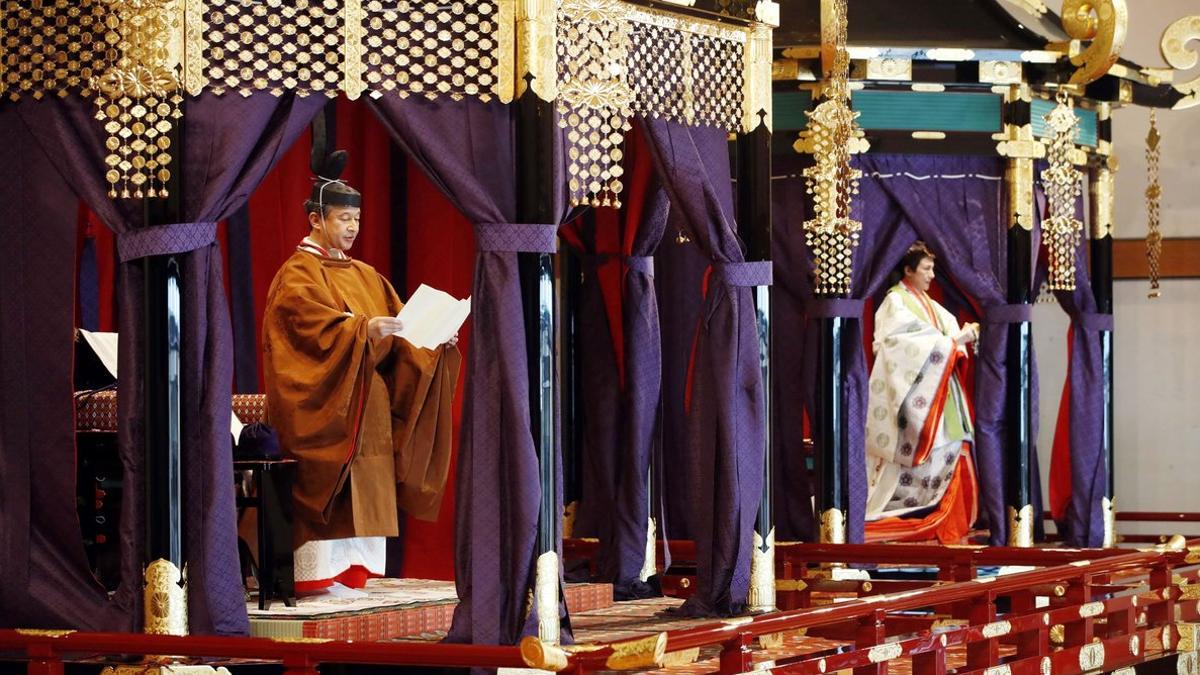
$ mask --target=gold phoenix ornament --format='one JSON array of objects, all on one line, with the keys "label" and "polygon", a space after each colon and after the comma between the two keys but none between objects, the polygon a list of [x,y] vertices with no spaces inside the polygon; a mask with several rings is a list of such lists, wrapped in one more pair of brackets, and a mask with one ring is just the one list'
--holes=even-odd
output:
[{"label": "gold phoenix ornament", "polygon": [[845,0],[837,0],[833,5],[834,59],[827,76],[826,97],[809,115],[808,125],[794,146],[799,151],[812,153],[815,164],[803,170],[807,192],[813,199],[814,217],[804,222],[806,243],[814,257],[814,287],[816,295],[845,295],[850,292],[853,268],[853,253],[859,242],[862,224],[852,218],[852,203],[858,189],[861,172],[850,165],[850,154],[866,142],[856,120],[859,114],[850,108],[849,72],[850,60],[847,48],[847,9]]},{"label": "gold phoenix ornament", "polygon": [[1146,152],[1148,183],[1145,193],[1148,219],[1148,230],[1146,238],[1146,246],[1150,285],[1149,298],[1160,298],[1160,263],[1162,247],[1162,235],[1160,229],[1160,204],[1162,191],[1159,179],[1159,170],[1161,137],[1157,126],[1155,110],[1150,112],[1150,126],[1146,141]]},{"label": "gold phoenix ornament", "polygon": [[96,91],[97,119],[103,123],[107,134],[106,179],[110,186],[109,198],[168,197],[167,183],[170,179],[170,133],[180,116],[179,78],[176,69],[179,54],[171,54],[171,37],[178,29],[176,0],[109,0],[108,32],[105,37],[116,57],[107,70],[92,79],[91,88]]},{"label": "gold phoenix ornament", "polygon": [[1043,240],[1049,254],[1048,287],[1052,290],[1075,290],[1076,251],[1080,242],[1083,224],[1075,215],[1076,201],[1082,195],[1081,176],[1071,160],[1078,123],[1071,100],[1065,91],[1060,90],[1057,95],[1057,106],[1044,119],[1051,133],[1047,152],[1049,168],[1041,173],[1050,212],[1043,225]]}]

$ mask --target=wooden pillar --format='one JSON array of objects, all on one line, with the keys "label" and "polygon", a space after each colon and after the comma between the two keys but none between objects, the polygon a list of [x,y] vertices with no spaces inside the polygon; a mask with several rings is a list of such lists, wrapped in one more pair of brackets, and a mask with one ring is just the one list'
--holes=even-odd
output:
[{"label": "wooden pillar", "polygon": [[[1007,301],[1014,305],[1032,303],[1032,231],[1034,220],[1034,160],[1044,155],[1044,146],[1034,139],[1031,121],[1031,98],[1027,84],[1010,86],[1005,102],[1005,139],[998,148],[1007,158],[1006,182],[1008,190]],[[1008,431],[1005,442],[1006,474],[1005,478],[1006,508],[1008,525],[1007,542],[1009,546],[1032,547],[1035,521],[1041,515],[1034,512],[1030,471],[1034,439],[1032,435],[1032,369],[1031,364],[1032,332],[1029,320],[1010,324],[1006,360],[1007,386],[1005,416]]]},{"label": "wooden pillar", "polygon": [[[555,371],[556,331],[555,254],[546,253],[519,253],[519,266],[528,366],[530,425],[539,463],[540,500],[534,602],[539,618],[539,638],[555,645],[559,640],[559,594],[558,525],[561,517],[557,503],[557,471],[556,456],[558,385]],[[516,131],[517,195],[516,214],[518,223],[545,224],[557,222],[558,214],[554,212],[554,101],[556,93],[553,7],[543,0],[517,2],[517,67]]]},{"label": "wooden pillar", "polygon": [[[1115,186],[1116,158],[1111,155],[1112,124],[1110,103],[1100,103],[1098,110],[1098,158],[1090,167],[1091,263],[1091,282],[1098,313],[1111,315],[1113,311],[1113,229],[1115,217]],[[1115,530],[1114,419],[1113,334],[1111,330],[1102,330],[1100,335],[1103,364],[1103,380],[1104,402],[1103,411],[1102,458],[1105,463],[1107,480],[1103,497],[1104,527],[1103,547],[1113,547],[1117,543]]]}]

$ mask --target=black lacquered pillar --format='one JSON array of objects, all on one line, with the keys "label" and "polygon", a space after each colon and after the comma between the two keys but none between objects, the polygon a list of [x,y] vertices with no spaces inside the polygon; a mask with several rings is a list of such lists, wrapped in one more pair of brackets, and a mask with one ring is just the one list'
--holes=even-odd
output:
[{"label": "black lacquered pillar", "polygon": [[[556,643],[560,640],[559,616],[560,594],[558,548],[560,515],[557,500],[557,468],[556,457],[558,386],[555,371],[556,349],[556,328],[555,253],[519,253],[519,266],[528,367],[530,426],[539,464],[540,501],[537,540],[537,557],[533,600],[539,616],[539,637],[545,642]],[[553,9],[521,5],[518,9],[517,73],[526,86],[518,87],[516,105],[517,222],[531,224],[545,224],[558,222],[558,214],[554,212],[554,136],[556,129],[554,114],[554,71],[543,72],[543,63],[536,59],[541,49],[553,49]]]},{"label": "black lacquered pillar", "polygon": [[[1109,103],[1100,103],[1098,110],[1098,144],[1097,155],[1090,168],[1091,261],[1091,282],[1098,313],[1113,315],[1113,230],[1115,218],[1115,186],[1116,158],[1111,155],[1112,123]],[[1102,504],[1104,516],[1104,532],[1102,544],[1105,548],[1117,545],[1115,520],[1114,405],[1114,371],[1113,330],[1107,329],[1099,331],[1103,363],[1103,387],[1104,391],[1102,453],[1107,479]]]},{"label": "black lacquered pillar", "polygon": [[[144,597],[144,629],[145,633],[183,635],[188,633],[183,522],[182,440],[185,422],[181,407],[183,314],[180,261],[174,256],[153,256],[142,259],[144,312],[142,325],[143,341],[143,375],[145,500]],[[144,199],[145,226],[184,222],[183,203],[184,129],[176,123],[170,133],[176,169],[165,187],[169,196]]]},{"label": "black lacquered pillar", "polygon": [[[1034,512],[1030,469],[1034,439],[1032,435],[1032,328],[1027,316],[1008,325],[1008,346],[1005,363],[1007,379],[1005,414],[1007,432],[1005,441],[1007,545],[1021,547],[1032,547],[1035,521],[1041,515]],[[1007,283],[1007,300],[1010,305],[1030,305],[1032,301],[1032,232],[1034,217],[1034,162],[1042,145],[1034,139],[1031,122],[1031,103],[1027,85],[1013,85],[1006,96],[1004,107],[1006,133],[1009,139],[1000,145],[1007,158],[1006,182],[1008,190]]]},{"label": "black lacquered pillar", "polygon": [[[771,286],[760,285],[753,288],[766,421],[763,473],[763,490],[756,522],[753,545],[749,607],[751,611],[770,611],[775,609],[774,539],[774,517],[772,513],[773,486],[772,456],[775,445],[773,441],[772,398],[773,394],[771,320]],[[759,116],[759,124],[751,131],[739,134],[736,142],[737,218],[741,237],[746,246],[746,261],[751,262],[769,262],[771,258],[771,132],[764,113]]]}]

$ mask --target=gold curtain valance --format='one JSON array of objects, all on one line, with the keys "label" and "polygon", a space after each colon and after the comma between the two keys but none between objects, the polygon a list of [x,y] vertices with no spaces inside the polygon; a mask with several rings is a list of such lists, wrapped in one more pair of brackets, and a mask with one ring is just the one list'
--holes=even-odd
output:
[{"label": "gold curtain valance", "polygon": [[113,197],[162,197],[169,174],[168,140],[182,94],[292,92],[308,95],[463,97],[509,101],[521,90],[518,43],[525,44],[526,56],[540,55],[553,75],[534,84],[537,95],[556,99],[562,126],[569,128],[571,193],[576,202],[619,204],[622,141],[632,115],[637,114],[736,131],[770,124],[771,22],[777,23],[778,5],[772,1],[721,0],[730,15],[757,16],[759,23],[709,21],[615,0],[548,0],[536,4],[547,11],[528,16],[527,0],[43,0],[0,0],[0,94],[12,99],[77,94],[93,98],[109,133],[108,177]]}]

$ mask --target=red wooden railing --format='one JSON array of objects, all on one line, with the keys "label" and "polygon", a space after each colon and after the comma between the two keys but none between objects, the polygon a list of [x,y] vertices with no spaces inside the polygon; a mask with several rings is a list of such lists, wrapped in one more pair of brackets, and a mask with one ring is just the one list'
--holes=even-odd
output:
[{"label": "red wooden railing", "polygon": [[[806,630],[808,635],[838,636],[848,644],[842,649],[779,657],[761,667],[782,673],[820,673],[851,669],[858,675],[886,673],[890,662],[911,658],[914,673],[945,673],[950,648],[965,647],[966,663],[957,673],[1080,673],[1099,668],[1112,669],[1160,655],[1196,649],[1199,590],[1194,564],[1200,563],[1199,540],[1177,550],[1117,551],[966,548],[892,545],[832,546],[785,544],[777,547],[782,569],[789,565],[799,575],[779,579],[782,588],[806,604],[816,600],[806,586],[823,584],[860,596],[846,601],[755,616],[723,620],[628,641],[559,648],[528,638],[518,646],[481,646],[410,642],[377,643],[199,636],[179,637],[134,634],[0,630],[0,650],[27,660],[32,675],[62,675],[64,660],[76,655],[171,654],[181,659],[251,659],[282,662],[288,675],[312,675],[322,663],[468,667],[520,667],[576,672],[656,668],[670,654],[718,654],[721,673],[739,673],[754,669],[754,645],[778,642],[778,637]],[[886,595],[860,595],[876,591],[865,581],[827,579],[828,564],[879,562],[938,566],[944,575],[960,578],[938,582],[897,582]],[[999,564],[1042,565],[1038,569],[1001,577],[972,579],[976,567]],[[1048,596],[1049,606],[1038,608],[1037,597]]]}]

